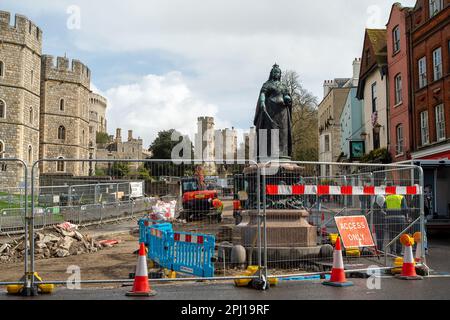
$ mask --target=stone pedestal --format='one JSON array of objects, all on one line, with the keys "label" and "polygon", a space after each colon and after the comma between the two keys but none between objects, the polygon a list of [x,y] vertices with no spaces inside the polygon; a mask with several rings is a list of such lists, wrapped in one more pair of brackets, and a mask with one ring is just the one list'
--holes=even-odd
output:
[{"label": "stone pedestal", "polygon": [[[307,220],[309,213],[303,210],[266,210],[267,246],[271,248],[313,247],[317,245],[317,228],[309,224]],[[258,219],[256,210],[245,213],[248,217],[248,221],[244,222],[236,227],[240,230],[241,240],[240,244],[246,247],[257,247],[258,243]],[[261,225],[261,238],[264,242],[263,233],[263,228]]]}]

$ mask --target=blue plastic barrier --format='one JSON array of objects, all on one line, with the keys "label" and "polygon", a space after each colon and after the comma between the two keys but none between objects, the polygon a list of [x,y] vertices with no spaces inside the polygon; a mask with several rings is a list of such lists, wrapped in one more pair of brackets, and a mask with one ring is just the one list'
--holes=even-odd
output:
[{"label": "blue plastic barrier", "polygon": [[215,237],[211,235],[199,234],[173,231],[172,224],[168,223],[159,223],[153,224],[153,221],[147,218],[139,219],[139,241],[145,243],[148,248],[148,258],[156,262],[164,268],[201,277],[214,277],[214,266],[212,260],[215,248]]},{"label": "blue plastic barrier", "polygon": [[212,260],[215,248],[215,237],[211,235],[197,234],[181,232],[175,232],[174,235],[172,245],[170,246],[171,250],[171,256],[173,259],[172,270],[195,275],[202,277],[214,277],[214,266]]}]

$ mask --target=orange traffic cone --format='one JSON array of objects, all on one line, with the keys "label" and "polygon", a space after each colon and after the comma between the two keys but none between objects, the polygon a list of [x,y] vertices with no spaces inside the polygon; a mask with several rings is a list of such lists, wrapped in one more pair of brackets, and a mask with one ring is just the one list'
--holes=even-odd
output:
[{"label": "orange traffic cone", "polygon": [[420,232],[416,232],[413,236],[414,240],[417,245],[416,246],[415,261],[417,262],[421,262],[422,258],[422,251],[421,238],[421,234]]},{"label": "orange traffic cone", "polygon": [[346,280],[345,274],[342,254],[340,237],[338,235],[336,242],[335,249],[333,253],[333,265],[332,270],[331,277],[330,281],[324,282],[322,283],[325,285],[337,287],[344,287],[351,286],[354,284]]},{"label": "orange traffic cone", "polygon": [[403,234],[400,239],[401,243],[405,246],[403,261],[402,271],[400,275],[397,275],[397,278],[404,280],[420,280],[424,279],[416,274],[415,264],[413,256],[412,247],[414,244],[414,238],[407,234]]},{"label": "orange traffic cone", "polygon": [[151,290],[149,285],[147,265],[145,243],[140,243],[139,255],[138,262],[136,269],[132,291],[126,293],[127,296],[150,296],[155,295],[155,292]]}]

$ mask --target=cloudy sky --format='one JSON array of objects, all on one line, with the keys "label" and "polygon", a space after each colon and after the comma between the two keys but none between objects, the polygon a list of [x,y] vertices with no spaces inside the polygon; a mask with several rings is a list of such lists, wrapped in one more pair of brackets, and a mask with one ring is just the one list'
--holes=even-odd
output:
[{"label": "cloudy sky", "polygon": [[[394,0],[340,0],[318,1],[296,0],[68,0],[1,0],[0,9],[29,16],[44,32],[44,53],[79,59],[88,65],[92,71],[94,89],[108,98],[108,132],[113,133],[116,127],[133,130],[149,145],[159,130],[174,128],[191,135],[196,129],[196,117],[207,115],[216,117],[216,128],[234,127],[244,129],[251,126],[259,90],[268,77],[272,65],[276,62],[283,68],[298,71],[304,87],[322,99],[322,80],[351,76],[353,59],[361,56],[364,28],[384,28]],[[414,6],[415,0],[403,0],[402,5]]]}]

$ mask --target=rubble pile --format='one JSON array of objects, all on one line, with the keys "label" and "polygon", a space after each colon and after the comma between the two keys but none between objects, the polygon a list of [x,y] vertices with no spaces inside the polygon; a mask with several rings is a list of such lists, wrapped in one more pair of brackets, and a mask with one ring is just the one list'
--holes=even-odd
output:
[{"label": "rubble pile", "polygon": [[[65,223],[53,227],[50,229],[35,233],[35,259],[61,258],[73,255],[77,255],[96,252],[106,247],[112,247],[118,241],[97,241],[88,235],[84,235],[77,230],[77,226],[69,223]],[[23,259],[25,252],[25,241],[24,236],[6,243],[0,243],[0,263],[11,262],[16,262]]]}]

